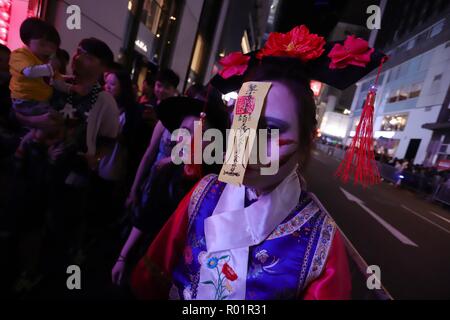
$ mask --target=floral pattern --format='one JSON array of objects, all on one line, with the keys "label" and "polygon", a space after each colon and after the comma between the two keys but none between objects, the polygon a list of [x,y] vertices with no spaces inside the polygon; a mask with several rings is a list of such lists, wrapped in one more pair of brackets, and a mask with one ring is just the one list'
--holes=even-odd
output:
[{"label": "floral pattern", "polygon": [[357,38],[353,35],[351,35],[346,38],[343,45],[337,42],[327,56],[331,59],[329,67],[331,69],[339,69],[347,67],[348,65],[352,65],[360,67],[364,67],[371,61],[371,55],[375,49],[369,47],[367,41],[361,38]]},{"label": "floral pattern", "polygon": [[244,74],[248,67],[248,63],[251,57],[245,55],[240,52],[232,52],[223,58],[219,61],[220,65],[224,68],[218,73],[225,79],[227,79],[234,76],[238,76]]},{"label": "floral pattern", "polygon": [[325,39],[315,34],[311,34],[305,24],[294,28],[287,33],[282,33],[274,32],[270,33],[269,37],[263,49],[259,52],[258,57],[259,58],[266,56],[284,56],[297,58],[304,62],[316,59],[321,56],[324,51]]},{"label": "floral pattern", "polygon": [[[230,255],[225,255],[220,257],[212,257],[206,260],[206,264],[209,269],[215,269],[217,272],[217,281],[211,280],[202,281],[201,284],[211,285],[214,287],[215,293],[214,300],[222,300],[226,299],[233,289],[230,282],[237,280],[238,276],[233,269],[228,263],[230,259]],[[199,257],[199,261],[205,260],[200,258],[200,252]]]},{"label": "floral pattern", "polygon": [[255,257],[255,261],[252,262],[249,269],[249,276],[252,278],[257,278],[263,274],[263,273],[274,274],[277,272],[273,269],[277,266],[280,261],[280,259],[273,256],[270,262],[271,263],[265,263],[269,260],[270,256],[267,250],[265,249],[256,252]]}]

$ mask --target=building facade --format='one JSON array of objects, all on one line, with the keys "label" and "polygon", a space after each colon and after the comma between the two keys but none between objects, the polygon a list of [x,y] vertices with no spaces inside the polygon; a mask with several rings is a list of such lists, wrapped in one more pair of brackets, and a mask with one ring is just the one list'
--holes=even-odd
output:
[{"label": "building facade", "polygon": [[[398,18],[395,22],[399,31],[391,33],[391,38],[387,37],[385,33],[377,32],[384,35],[377,43],[385,46],[385,51],[391,59],[383,66],[383,71],[380,77],[375,107],[374,134],[376,141],[376,151],[385,152],[390,156],[411,161],[415,164],[422,164],[428,166],[438,165],[439,161],[449,159],[449,133],[440,129],[438,134],[431,129],[423,126],[426,124],[433,124],[440,121],[448,122],[448,115],[445,119],[449,105],[450,65],[450,21],[449,6],[436,1],[437,7],[432,7],[427,3],[410,1],[417,6],[399,6],[395,3],[390,6],[393,1],[388,1],[383,19],[393,22],[387,19],[393,12],[401,10],[412,11],[413,15],[405,15],[403,20]],[[348,144],[353,135],[361,113],[367,93],[375,78],[375,72],[358,82],[351,110],[351,119],[346,135]],[[416,25],[409,21],[416,21]]]}]

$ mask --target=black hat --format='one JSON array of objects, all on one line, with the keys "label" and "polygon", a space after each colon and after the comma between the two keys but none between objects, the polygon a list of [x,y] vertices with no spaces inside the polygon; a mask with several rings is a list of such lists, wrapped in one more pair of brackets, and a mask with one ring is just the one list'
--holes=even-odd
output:
[{"label": "black hat", "polygon": [[89,54],[99,59],[104,65],[108,67],[112,65],[114,61],[114,57],[113,53],[107,44],[101,40],[94,38],[87,38],[82,40],[78,45]]},{"label": "black hat", "polygon": [[206,119],[211,127],[218,129],[224,133],[229,126],[229,117],[224,105],[219,103],[215,103],[211,101],[207,102],[198,99],[182,96],[172,97],[162,100],[160,104],[155,107],[157,116],[165,128],[172,132],[180,127],[181,123],[186,116],[195,116],[200,117],[202,112],[205,112]]},{"label": "black hat", "polygon": [[[209,82],[222,93],[226,93],[239,90],[245,80],[249,78],[258,66],[265,65],[272,65],[276,68],[283,69],[292,76],[304,79],[313,79],[327,84],[338,89],[343,90],[356,82],[376,68],[387,58],[385,54],[375,49],[368,47],[365,40],[349,36],[345,41],[341,41],[326,43],[322,38],[315,35],[311,35],[315,41],[323,41],[323,50],[316,49],[318,53],[312,58],[304,59],[287,55],[279,55],[279,52],[264,55],[260,53],[266,48],[245,54],[247,58],[247,66],[246,71],[226,78],[219,74],[215,75]],[[349,63],[338,67],[332,66],[332,60],[329,55],[332,50],[346,50],[347,41],[353,45],[356,43],[356,53],[360,47],[365,45],[364,58],[366,63],[358,63],[358,56],[355,63]],[[303,28],[307,30],[303,25],[296,28]],[[283,36],[283,34],[273,33],[274,34]]]}]

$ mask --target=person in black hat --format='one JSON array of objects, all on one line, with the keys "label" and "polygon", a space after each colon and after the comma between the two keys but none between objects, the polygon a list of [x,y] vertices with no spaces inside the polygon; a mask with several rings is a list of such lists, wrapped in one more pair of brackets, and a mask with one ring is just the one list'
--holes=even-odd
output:
[{"label": "person in black hat", "polygon": [[[351,280],[343,238],[334,221],[316,197],[308,191],[301,175],[309,158],[316,133],[316,109],[309,79],[315,78],[342,88],[358,80],[377,66],[383,56],[367,46],[367,41],[350,37],[349,41],[327,46],[323,37],[310,33],[306,26],[299,26],[287,33],[271,33],[264,47],[248,55],[237,52],[224,57],[221,62],[224,67],[211,83],[224,94],[237,90],[246,82],[254,81],[253,91],[270,86],[260,114],[252,113],[254,95],[245,93],[239,97],[233,115],[245,121],[247,115],[257,117],[258,129],[265,129],[268,137],[267,147],[270,164],[279,163],[279,170],[266,174],[261,170],[269,165],[259,162],[242,166],[242,184],[225,183],[224,175],[207,175],[185,196],[170,219],[159,233],[133,271],[131,279],[133,294],[142,299],[229,300],[351,299]],[[272,143],[278,144],[280,152],[272,152]]]},{"label": "person in black hat", "polygon": [[[175,143],[170,140],[170,133],[162,124],[159,120],[154,127],[152,133],[151,140],[141,161],[125,205],[130,207],[136,204],[139,188],[141,188],[143,180],[156,162],[169,156]],[[177,87],[179,83],[179,77],[172,69],[162,69],[157,74],[155,80],[153,105],[149,105],[144,110],[143,116],[146,118],[151,118],[153,123],[156,117],[154,108],[162,101],[177,94]]]},{"label": "person in black hat", "polygon": [[[145,245],[149,243],[175,209],[177,204],[183,197],[202,176],[211,173],[218,173],[220,166],[201,164],[201,172],[197,172],[187,165],[173,163],[170,157],[161,160],[156,163],[144,184],[139,205],[135,207],[132,219],[132,229],[122,249],[112,272],[113,284],[123,284],[125,269],[125,264],[132,265],[132,253],[138,241],[144,237],[146,238]],[[157,114],[164,127],[172,133],[179,128],[186,129],[193,137],[194,131],[194,123],[203,117],[204,130],[211,128],[217,129],[224,135],[229,125],[226,111],[222,101],[211,99],[209,103],[204,103],[207,97],[196,96],[204,100],[187,97],[174,97],[164,100],[157,108]]]}]

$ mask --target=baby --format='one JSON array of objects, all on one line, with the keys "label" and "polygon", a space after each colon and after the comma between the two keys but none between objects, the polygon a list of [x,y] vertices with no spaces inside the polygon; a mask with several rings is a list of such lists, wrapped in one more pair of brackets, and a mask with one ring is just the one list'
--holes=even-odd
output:
[{"label": "baby", "polygon": [[80,86],[66,84],[59,73],[60,63],[56,56],[61,41],[58,32],[54,27],[43,21],[37,18],[28,18],[22,24],[20,28],[20,37],[25,46],[12,52],[9,63],[11,76],[10,86],[13,109],[17,118],[23,125],[39,127],[43,119],[47,119],[46,115],[51,111],[49,101],[53,94],[53,87],[58,90],[66,92],[76,92],[82,94],[84,90]]}]

